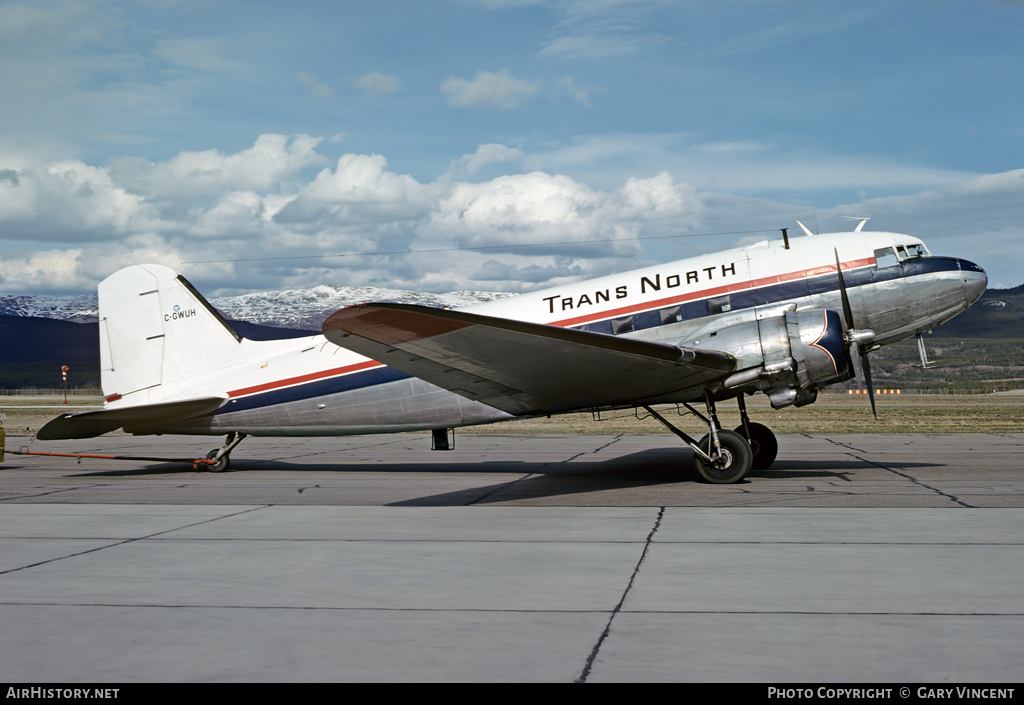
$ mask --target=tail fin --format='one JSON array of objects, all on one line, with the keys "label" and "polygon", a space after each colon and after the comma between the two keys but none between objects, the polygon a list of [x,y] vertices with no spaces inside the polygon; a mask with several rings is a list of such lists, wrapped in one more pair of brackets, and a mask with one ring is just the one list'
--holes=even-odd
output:
[{"label": "tail fin", "polygon": [[156,403],[202,391],[195,388],[198,376],[243,362],[242,339],[219,313],[182,277],[166,266],[148,264],[128,267],[113,274],[98,285],[101,353],[101,383],[105,397],[133,395],[132,404]]}]

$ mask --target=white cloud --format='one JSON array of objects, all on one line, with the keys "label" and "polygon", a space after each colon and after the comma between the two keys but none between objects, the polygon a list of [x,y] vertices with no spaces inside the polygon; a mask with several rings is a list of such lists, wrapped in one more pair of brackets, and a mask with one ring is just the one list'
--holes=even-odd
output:
[{"label": "white cloud", "polygon": [[333,96],[333,89],[327,85],[319,83],[313,75],[302,72],[297,72],[295,76],[296,80],[303,85],[312,97],[317,98],[328,98]]},{"label": "white cloud", "polygon": [[106,170],[71,160],[15,170],[16,181],[6,180],[0,185],[0,222],[5,223],[3,239],[37,241],[74,241],[85,237],[89,239],[109,239],[122,234],[159,227],[159,212],[139,196],[128,192],[113,181]]},{"label": "white cloud", "polygon": [[443,200],[429,227],[429,232],[443,232],[464,246],[520,248],[524,245],[605,240],[611,242],[595,242],[584,251],[606,255],[639,251],[635,238],[645,226],[658,226],[668,222],[679,229],[692,226],[700,216],[700,206],[692,189],[685,185],[676,185],[667,172],[650,179],[630,179],[625,186],[610,193],[597,191],[566,176],[535,172],[522,175],[504,176],[482,183],[456,183],[449,197]]},{"label": "white cloud", "polygon": [[472,81],[454,77],[446,79],[441,86],[441,91],[449,97],[449,105],[458,107],[511,109],[520,107],[522,101],[537,91],[539,84],[514,78],[505,70],[495,73],[478,71]]},{"label": "white cloud", "polygon": [[[182,153],[162,163],[125,159],[100,168],[73,159],[41,163],[0,159],[0,283],[7,292],[86,291],[121,265],[149,261],[180,267],[210,295],[321,284],[365,284],[434,291],[485,288],[524,291],[625,270],[650,263],[653,250],[661,260],[733,246],[740,239],[643,241],[636,238],[785,227],[817,217],[822,231],[848,229],[840,214],[871,215],[869,228],[921,235],[935,253],[972,258],[992,273],[994,282],[1019,284],[1024,219],[1024,170],[966,179],[909,196],[869,200],[828,210],[712,191],[700,191],[664,170],[649,178],[630,177],[605,190],[563,174],[537,170],[475,182],[443,176],[428,184],[390,170],[382,155],[347,154],[312,177],[301,169],[322,159],[316,152],[318,138],[262,135],[251,148],[227,155],[215,150]],[[487,143],[456,162],[467,168],[525,158],[519,149]],[[309,255],[408,252],[419,254],[313,258]]]},{"label": "white cloud", "polygon": [[365,76],[358,78],[353,82],[353,86],[361,89],[371,94],[376,95],[395,92],[401,89],[399,80],[395,77],[375,72],[371,72]]},{"label": "white cloud", "polygon": [[498,144],[485,144],[479,146],[475,153],[464,155],[459,159],[459,164],[472,174],[481,167],[487,164],[499,162],[516,161],[523,157],[524,152],[517,148],[511,148]]},{"label": "white cloud", "polygon": [[70,291],[87,290],[95,286],[95,282],[82,274],[79,258],[83,252],[79,248],[69,250],[46,250],[18,256],[7,256],[0,258],[0,284],[6,292],[24,291],[29,292]]},{"label": "white cloud", "polygon": [[335,219],[353,217],[357,213],[374,213],[385,219],[416,217],[428,209],[436,196],[436,188],[422,185],[411,176],[398,174],[386,170],[386,159],[380,155],[345,154],[339,160],[335,170],[323,169],[312,182],[300,189],[293,209],[299,211],[305,205],[307,214],[315,210],[330,212]]},{"label": "white cloud", "polygon": [[166,162],[153,163],[141,158],[124,158],[111,161],[110,173],[115,180],[131,192],[159,202],[187,202],[200,197],[217,194],[229,189],[264,191],[271,190],[307,166],[323,163],[324,158],[316,153],[315,149],[322,139],[300,134],[291,138],[283,135],[265,134],[258,137],[253,147],[234,154],[226,155],[216,150],[182,152]]}]

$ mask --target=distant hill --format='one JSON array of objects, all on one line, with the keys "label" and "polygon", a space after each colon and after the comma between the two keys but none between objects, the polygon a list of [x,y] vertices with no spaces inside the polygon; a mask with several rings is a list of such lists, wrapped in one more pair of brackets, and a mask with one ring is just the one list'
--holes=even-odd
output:
[{"label": "distant hill", "polygon": [[[0,388],[58,388],[62,386],[61,365],[68,365],[70,369],[68,380],[70,388],[98,388],[100,384],[100,364],[98,323],[78,323],[47,318],[4,315],[0,315]],[[242,321],[231,321],[232,325],[241,336],[254,340],[267,340],[303,337],[316,334],[320,331],[285,329],[259,325]]]},{"label": "distant hill", "polygon": [[931,338],[964,338],[985,339],[1024,338],[1024,285],[1010,289],[991,289],[986,291],[972,307],[949,322],[934,329]]}]

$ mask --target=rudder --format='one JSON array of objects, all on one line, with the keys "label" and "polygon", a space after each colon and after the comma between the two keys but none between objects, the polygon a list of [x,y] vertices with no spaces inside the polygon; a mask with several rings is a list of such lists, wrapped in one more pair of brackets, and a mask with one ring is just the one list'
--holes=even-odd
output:
[{"label": "rudder", "polygon": [[132,397],[131,405],[153,403],[186,396],[193,391],[199,376],[245,361],[240,337],[212,306],[186,280],[171,269],[160,265],[146,264],[118,270],[98,286],[100,327],[101,383],[105,396]]}]

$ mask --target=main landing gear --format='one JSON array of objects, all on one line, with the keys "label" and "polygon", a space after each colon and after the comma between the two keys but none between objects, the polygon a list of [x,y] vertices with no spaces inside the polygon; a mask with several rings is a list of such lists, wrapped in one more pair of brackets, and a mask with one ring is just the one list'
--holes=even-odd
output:
[{"label": "main landing gear", "polygon": [[771,465],[777,454],[778,446],[775,436],[767,427],[749,421],[742,395],[737,397],[743,423],[734,431],[723,430],[718,420],[714,400],[705,392],[706,418],[688,404],[684,404],[689,411],[709,425],[709,433],[698,442],[675,427],[649,406],[642,407],[671,431],[678,436],[694,451],[696,468],[704,481],[715,484],[730,484],[740,482],[753,470],[763,470]]},{"label": "main landing gear", "polygon": [[215,461],[207,466],[208,472],[225,472],[229,467],[230,463],[229,454],[248,434],[231,432],[226,437],[224,444],[221,448],[212,450],[207,454],[206,459]]},{"label": "main landing gear", "polygon": [[757,471],[764,470],[771,466],[776,458],[778,450],[778,442],[773,432],[767,426],[749,421],[742,393],[737,398],[742,424],[734,430],[747,440],[753,453],[753,460],[752,469]]}]

